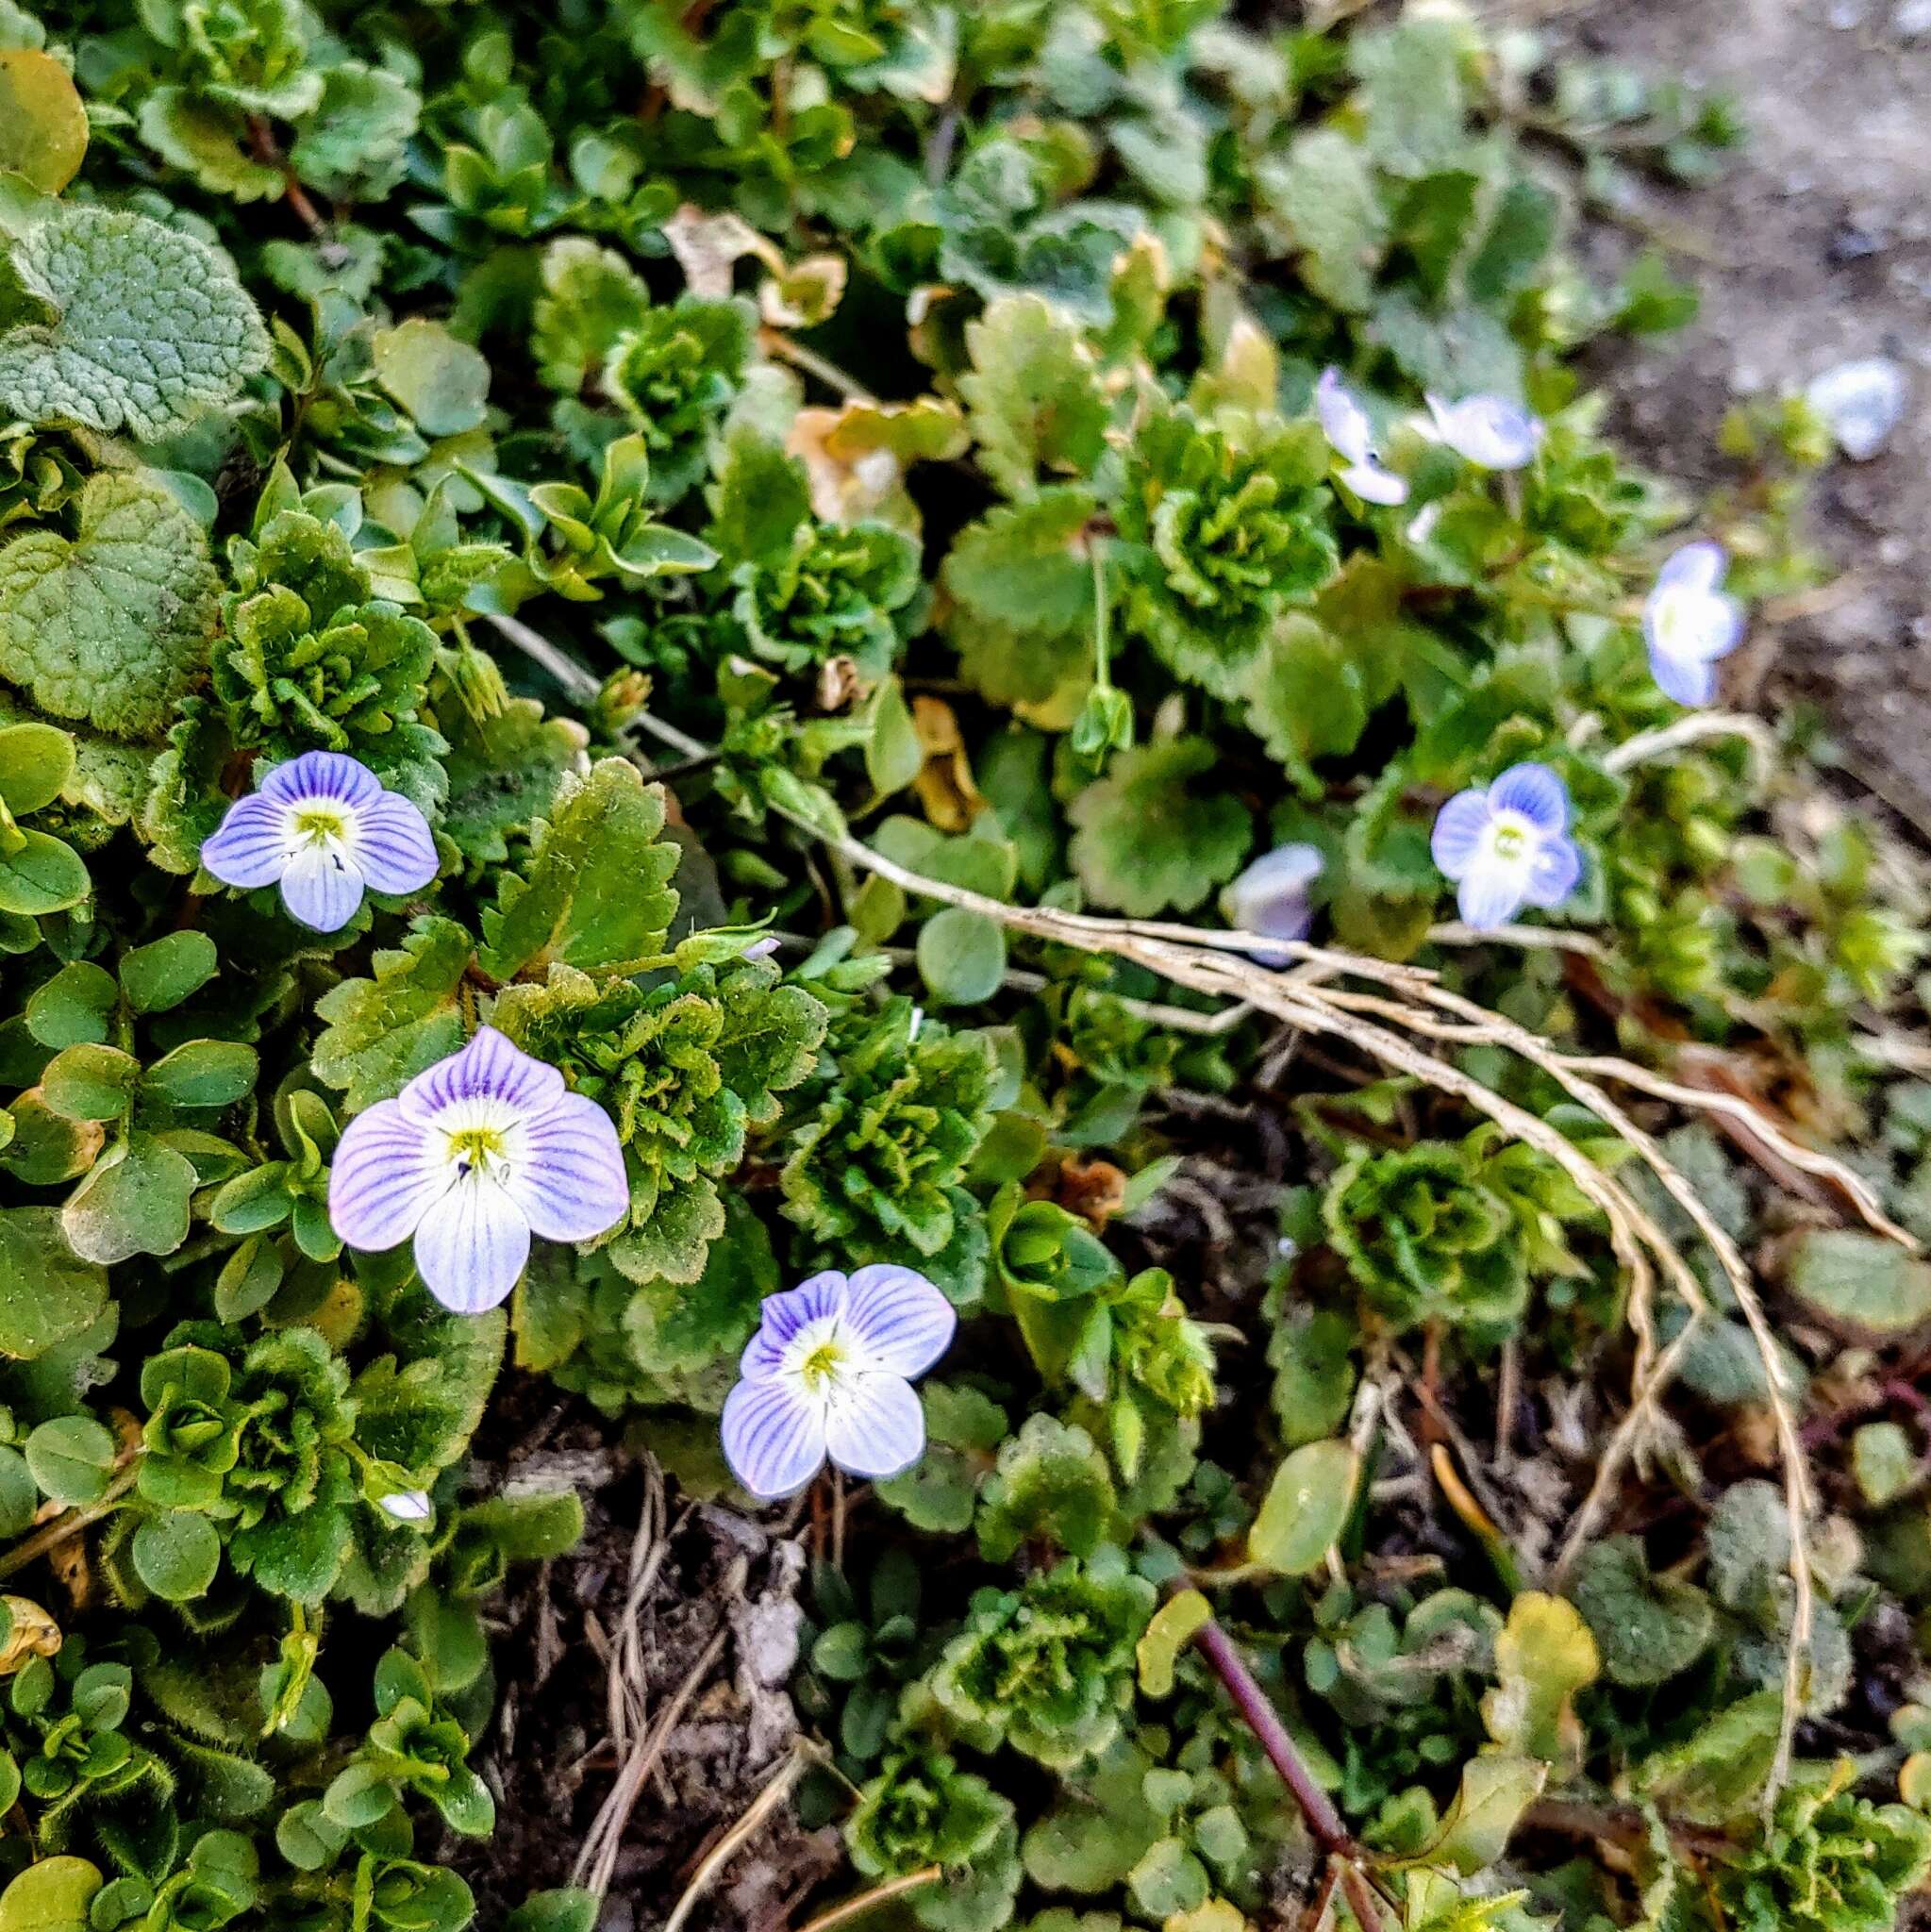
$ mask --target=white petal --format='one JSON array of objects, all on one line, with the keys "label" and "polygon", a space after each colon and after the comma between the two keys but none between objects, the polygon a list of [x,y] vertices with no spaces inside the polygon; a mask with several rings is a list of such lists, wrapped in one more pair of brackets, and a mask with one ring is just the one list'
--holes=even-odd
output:
[{"label": "white petal", "polygon": [[1743,606],[1735,597],[1690,585],[1659,583],[1643,606],[1644,636],[1652,653],[1689,663],[1707,663],[1729,654],[1742,641],[1746,621]]},{"label": "white petal", "polygon": [[551,1241],[584,1241],[616,1225],[629,1210],[629,1190],[622,1147],[608,1113],[585,1096],[566,1092],[551,1110],[524,1124],[516,1158],[511,1162],[507,1186],[537,1234]]},{"label": "white petal", "polygon": [[1524,901],[1529,880],[1529,866],[1519,859],[1504,859],[1485,842],[1470,863],[1458,885],[1457,905],[1464,924],[1478,930],[1489,930],[1507,923]]},{"label": "white petal", "polygon": [[259,792],[241,798],[228,808],[218,830],[201,845],[200,863],[225,884],[243,890],[262,887],[278,880],[289,858],[289,808],[283,801]]},{"label": "white petal", "polygon": [[559,1070],[523,1053],[500,1031],[485,1024],[463,1048],[413,1079],[399,1095],[404,1110],[415,1118],[429,1122],[452,1103],[480,1099],[499,1100],[527,1120],[554,1109],[568,1090]]},{"label": "white petal", "polygon": [[1865,461],[1878,455],[1904,414],[1908,390],[1906,373],[1898,363],[1881,355],[1840,362],[1813,380],[1806,389],[1806,400],[1824,420],[1842,452],[1856,461]]},{"label": "white petal", "polygon": [[1541,424],[1531,413],[1507,398],[1491,394],[1477,394],[1448,406],[1430,395],[1426,401],[1440,439],[1467,460],[1487,470],[1503,471],[1523,468],[1533,460],[1543,432]]},{"label": "white petal", "polygon": [[531,1241],[530,1223],[506,1191],[477,1171],[452,1185],[425,1212],[415,1233],[414,1255],[419,1274],[437,1300],[457,1312],[477,1313],[497,1306],[511,1293],[527,1261]]},{"label": "white petal", "polygon": [[357,808],[372,804],[382,791],[379,782],[366,766],[345,754],[313,750],[275,768],[260,784],[261,792],[286,804],[317,803]]},{"label": "white petal", "polygon": [[424,814],[410,802],[397,793],[386,792],[356,811],[354,855],[371,890],[397,896],[419,891],[435,877],[440,865],[432,834]]},{"label": "white petal", "polygon": [[755,1497],[768,1501],[790,1495],[805,1486],[823,1465],[826,1451],[825,1419],[822,1406],[807,1397],[794,1379],[787,1376],[739,1381],[725,1400],[720,1425],[722,1447],[735,1478]]},{"label": "white petal", "polygon": [[1313,921],[1307,894],[1324,868],[1321,848],[1305,842],[1290,842],[1260,857],[1244,869],[1223,892],[1222,907],[1231,924],[1239,930],[1272,938],[1304,940]]},{"label": "white petal", "polygon": [[428,1522],[433,1514],[433,1507],[425,1491],[394,1491],[378,1499],[378,1507],[397,1521],[413,1524]]},{"label": "white petal", "polygon": [[303,845],[289,861],[280,877],[281,896],[290,914],[302,924],[321,932],[335,932],[347,924],[361,903],[365,887],[361,874],[334,840]]},{"label": "white petal", "polygon": [[370,1253],[393,1248],[412,1233],[428,1208],[452,1181],[448,1164],[433,1155],[431,1142],[420,1125],[408,1120],[394,1098],[378,1102],[349,1122],[337,1147],[330,1171],[328,1205],[331,1226],[350,1247]]},{"label": "white petal", "polygon": [[1347,467],[1340,473],[1339,480],[1362,500],[1381,506],[1397,506],[1407,501],[1409,491],[1408,485],[1405,479],[1370,458]]},{"label": "white petal", "polygon": [[954,1307],[934,1284],[912,1269],[895,1264],[873,1264],[857,1270],[850,1278],[844,1306],[844,1322],[872,1366],[907,1377],[920,1375],[939,1359],[950,1344],[957,1324]]},{"label": "white petal", "polygon": [[882,1480],[909,1469],[924,1454],[924,1435],[922,1407],[908,1381],[881,1369],[840,1378],[824,1424],[826,1448],[833,1461],[850,1475]]},{"label": "white petal", "polygon": [[807,1278],[796,1288],[766,1297],[761,1306],[759,1328],[747,1344],[741,1358],[741,1374],[750,1378],[776,1373],[788,1349],[802,1329],[842,1311],[848,1286],[844,1273],[829,1269]]},{"label": "white petal", "polygon": [[1491,817],[1487,790],[1472,787],[1448,801],[1440,811],[1431,833],[1431,854],[1439,869],[1452,881],[1461,879],[1475,855],[1489,828]]},{"label": "white petal", "polygon": [[1346,462],[1357,466],[1369,460],[1373,445],[1371,422],[1367,412],[1344,383],[1337,368],[1326,368],[1317,383],[1314,395],[1315,408],[1324,436],[1336,453]]},{"label": "white petal", "polygon": [[1709,705],[1715,694],[1717,676],[1713,661],[1676,657],[1651,646],[1649,653],[1650,666],[1655,682],[1664,694],[1679,704],[1694,708]]},{"label": "white petal", "polygon": [[1707,540],[1700,540],[1681,546],[1673,553],[1657,573],[1656,588],[1659,591],[1677,586],[1706,591],[1713,591],[1722,583],[1727,568],[1727,556],[1722,545]]}]

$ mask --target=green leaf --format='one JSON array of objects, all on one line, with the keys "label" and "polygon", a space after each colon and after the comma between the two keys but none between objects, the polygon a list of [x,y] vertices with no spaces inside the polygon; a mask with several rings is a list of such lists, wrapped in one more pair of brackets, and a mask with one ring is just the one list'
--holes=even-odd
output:
[{"label": "green leaf", "polygon": [[62,718],[87,719],[103,730],[124,738],[158,739],[170,722],[174,706],[204,669],[216,620],[218,585],[201,526],[168,491],[141,473],[110,472],[90,478],[78,500],[77,533],[72,540],[45,527],[30,532],[0,549],[0,675],[26,688],[44,709]]},{"label": "green leaf", "polygon": [[1851,1229],[1806,1229],[1797,1236],[1788,1265],[1787,1282],[1791,1293],[1814,1313],[1855,1331],[1888,1340],[1902,1335],[1931,1319],[1931,1266],[1886,1238]]},{"label": "green leaf", "polygon": [[0,52],[0,171],[20,175],[44,194],[58,194],[78,171],[88,147],[89,126],[85,107],[66,66],[37,47],[13,46]]},{"label": "green leaf", "polygon": [[1490,1737],[1506,1751],[1545,1761],[1558,1777],[1572,1775],[1581,1766],[1583,1730],[1573,1706],[1573,1695],[1595,1680],[1601,1665],[1593,1635],[1578,1610],[1564,1598],[1531,1591],[1516,1595],[1495,1647],[1498,1685],[1482,1698],[1482,1714]]},{"label": "green leaf", "polygon": [[1297,784],[1310,791],[1318,786],[1311,761],[1352,753],[1359,740],[1369,715],[1360,672],[1344,646],[1306,615],[1290,613],[1280,623],[1243,679],[1247,724]]},{"label": "green leaf", "polygon": [[219,966],[215,943],[201,932],[189,929],[169,934],[124,955],[119,967],[119,980],[134,1011],[144,1013],[165,1011],[180,1004],[213,977]]},{"label": "green leaf", "polygon": [[92,889],[85,864],[72,847],[53,836],[33,828],[20,833],[20,847],[9,853],[0,853],[0,912],[33,918],[59,911],[82,902]]},{"label": "green leaf", "polygon": [[974,1006],[990,998],[1002,983],[1007,963],[1004,929],[991,916],[963,908],[947,907],[933,914],[920,930],[916,951],[918,969],[935,1006]]},{"label": "green leaf", "polygon": [[46,724],[25,723],[0,726],[0,805],[17,818],[41,809],[60,798],[75,768],[75,744],[71,735]]},{"label": "green leaf", "polygon": [[189,1510],[172,1510],[141,1523],[132,1539],[132,1561],[141,1580],[158,1596],[168,1602],[184,1602],[205,1595],[219,1569],[222,1542],[213,1524],[205,1516]]},{"label": "green leaf", "polygon": [[1074,871],[1094,902],[1143,919],[1172,909],[1191,911],[1236,874],[1253,841],[1249,809],[1237,796],[1195,789],[1195,784],[1221,766],[1221,755],[1208,738],[1178,738],[1141,746],[1115,756],[1107,777],[1080,792],[1068,814],[1076,830],[1069,852]]},{"label": "green leaf", "polygon": [[410,414],[424,434],[434,439],[456,436],[478,427],[485,418],[491,364],[477,349],[451,335],[441,324],[418,317],[375,334],[373,347],[375,375],[381,387]]},{"label": "green leaf", "polygon": [[1632,1537],[1617,1537],[1585,1549],[1572,1592],[1596,1640],[1606,1674],[1614,1684],[1640,1687],[1660,1684],[1688,1668],[1706,1651],[1715,1635],[1715,1613],[1706,1593],[1684,1579],[1652,1576],[1640,1541]]},{"label": "green leaf", "polygon": [[1474,51],[1474,36],[1467,25],[1456,20],[1416,15],[1385,31],[1356,36],[1349,47],[1350,65],[1360,82],[1367,145],[1378,164],[1392,173],[1419,176],[1457,160],[1468,144],[1460,68],[1464,55]]},{"label": "green leaf", "polygon": [[1114,1524],[1116,1495],[1107,1465],[1086,1430],[1043,1413],[1030,1416],[1023,1428],[1001,1446],[994,1471],[982,1487],[977,1520],[980,1552],[992,1562],[1007,1561],[1023,1543],[1038,1540],[1053,1543],[1077,1557],[1092,1556]]},{"label": "green leaf", "polygon": [[1361,313],[1372,306],[1375,275],[1387,247],[1388,221],[1367,157],[1357,143],[1335,128],[1316,128],[1294,137],[1283,160],[1263,163],[1259,182],[1267,209],[1301,254],[1300,274],[1312,291],[1342,310]]},{"label": "green leaf", "polygon": [[665,824],[662,789],[645,787],[637,768],[624,758],[600,760],[584,779],[565,779],[550,815],[533,829],[531,857],[521,872],[501,877],[495,908],[483,913],[482,967],[498,980],[559,962],[591,974],[631,969],[662,952],[678,899],[667,884],[677,865],[677,847],[658,838]]},{"label": "green leaf", "polygon": [[68,1251],[58,1211],[50,1208],[22,1207],[0,1210],[0,1354],[18,1359],[32,1359],[93,1325],[106,1307],[107,1281],[104,1271]]},{"label": "green leaf", "polygon": [[1062,633],[1090,623],[1094,606],[1093,575],[1084,532],[1098,505],[1091,491],[1077,486],[1055,484],[1022,503],[998,507],[960,534],[946,558],[942,575],[951,593],[974,614],[1023,632]]},{"label": "green leaf", "polygon": [[1352,1506],[1358,1474],[1358,1458],[1347,1441],[1330,1439],[1306,1444],[1290,1453],[1280,1465],[1248,1535],[1250,1560],[1282,1575],[1304,1575],[1317,1567],[1340,1536]]},{"label": "green leaf", "polygon": [[466,1032],[457,992],[473,958],[473,941],[460,925],[446,918],[425,917],[415,922],[399,949],[376,951],[373,959],[375,977],[346,979],[316,1002],[316,1015],[326,1024],[315,1045],[311,1064],[318,1078],[346,1091],[347,1110],[352,1113],[396,1093],[418,1074],[461,1048]]},{"label": "green leaf", "polygon": [[1109,413],[1095,357],[1081,333],[1040,297],[1028,294],[1000,298],[965,329],[966,346],[974,366],[957,383],[981,465],[1000,489],[1012,497],[1030,493],[1040,472],[1089,475],[1102,456]]},{"label": "green leaf", "polygon": [[139,1254],[168,1255],[182,1245],[189,1233],[191,1198],[198,1181],[194,1168],[185,1156],[148,1133],[136,1131],[103,1154],[61,1210],[63,1228],[76,1255],[108,1266]]},{"label": "green leaf", "polygon": [[355,60],[340,60],[325,69],[320,104],[299,122],[288,159],[300,180],[336,200],[376,201],[401,178],[408,142],[419,124],[422,98],[398,74]]},{"label": "green leaf", "polygon": [[41,1044],[57,1052],[77,1043],[104,1044],[108,1037],[110,1018],[118,1002],[115,981],[105,970],[90,961],[76,961],[59,969],[28,997],[25,1010],[26,1028]]},{"label": "green leaf", "polygon": [[88,1416],[64,1416],[40,1424],[27,1437],[23,1451],[38,1486],[50,1499],[66,1507],[82,1507],[98,1501],[106,1491],[116,1457],[114,1439],[104,1425]]},{"label": "green leaf", "polygon": [[1518,1821],[1539,1795],[1549,1774],[1547,1764],[1533,1758],[1499,1752],[1476,1756],[1465,1763],[1457,1791],[1436,1837],[1423,1849],[1401,1862],[1405,1865],[1448,1866],[1467,1876],[1486,1870],[1501,1857]]},{"label": "green leaf", "polygon": [[1136,1649],[1140,1692],[1152,1698],[1163,1698],[1172,1692],[1176,1657],[1204,1625],[1212,1620],[1212,1607],[1200,1591],[1189,1588],[1169,1598],[1153,1616]]},{"label": "green leaf", "polygon": [[89,1906],[104,1883],[100,1870],[84,1858],[64,1855],[41,1858],[18,1874],[0,1894],[0,1932],[90,1932]]},{"label": "green leaf", "polygon": [[258,1063],[254,1048],[228,1041],[199,1040],[182,1043],[147,1070],[140,1082],[143,1099],[157,1099],[175,1108],[210,1108],[229,1106],[249,1092],[255,1083]]},{"label": "green leaf", "polygon": [[13,245],[13,261],[22,277],[55,308],[56,321],[15,327],[0,335],[0,408],[33,424],[68,420],[109,434],[125,428],[143,441],[166,437],[229,398],[268,361],[268,333],[224,254],[186,231],[128,212],[75,204],[52,210]]},{"label": "green leaf", "polygon": [[117,1120],[126,1112],[141,1074],[139,1061],[120,1048],[84,1041],[61,1050],[45,1067],[41,1085],[45,1105],[67,1119],[79,1122],[108,1122]]}]

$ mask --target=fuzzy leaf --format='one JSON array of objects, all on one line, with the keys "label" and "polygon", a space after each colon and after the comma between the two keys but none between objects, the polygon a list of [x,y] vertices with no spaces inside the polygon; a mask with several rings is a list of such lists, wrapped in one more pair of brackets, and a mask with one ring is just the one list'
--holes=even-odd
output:
[{"label": "fuzzy leaf", "polygon": [[225,257],[197,238],[138,214],[74,205],[49,214],[13,246],[13,263],[24,280],[54,308],[56,320],[14,327],[0,335],[0,408],[35,424],[68,420],[109,433],[125,428],[141,440],[153,441],[185,426],[205,410],[228,400],[268,359],[268,335]]},{"label": "fuzzy leaf", "polygon": [[1023,496],[1031,491],[1040,473],[1090,475],[1103,450],[1108,412],[1093,355],[1079,332],[1038,296],[1019,295],[995,301],[965,332],[974,369],[958,380],[981,465],[1007,495]]},{"label": "fuzzy leaf", "polygon": [[678,899],[667,884],[677,865],[677,847],[658,838],[665,824],[662,790],[645,787],[636,767],[624,758],[600,760],[584,779],[565,779],[549,816],[534,827],[531,857],[520,873],[506,874],[499,882],[496,908],[484,911],[481,965],[494,977],[506,981],[533,967],[560,962],[592,974],[631,968],[662,952]]},{"label": "fuzzy leaf", "polygon": [[201,527],[165,489],[140,474],[120,472],[93,476],[79,496],[76,535],[70,539],[52,529],[37,529],[0,549],[0,675],[27,689],[45,710],[58,717],[84,719],[119,737],[154,739],[167,727],[174,707],[205,665],[215,621],[218,585]]},{"label": "fuzzy leaf", "polygon": [[1136,748],[1116,757],[1107,777],[1082,791],[1069,814],[1076,829],[1071,847],[1072,865],[1095,902],[1142,919],[1168,910],[1191,911],[1238,871],[1253,841],[1252,822],[1247,807],[1232,795],[1193,788],[1221,763],[1215,745],[1206,738],[1180,738]]},{"label": "fuzzy leaf", "polygon": [[353,1113],[395,1093],[416,1074],[460,1048],[466,1031],[457,993],[474,953],[470,936],[453,921],[439,916],[417,920],[398,949],[377,951],[373,958],[374,977],[346,979],[317,1001],[316,1013],[325,1024],[314,1048],[312,1064],[318,1078],[346,1091],[347,1110]]}]

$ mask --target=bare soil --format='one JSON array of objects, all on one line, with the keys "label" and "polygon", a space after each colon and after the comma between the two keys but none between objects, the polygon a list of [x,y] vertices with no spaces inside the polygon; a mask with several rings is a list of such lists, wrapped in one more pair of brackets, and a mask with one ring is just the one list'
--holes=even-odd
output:
[{"label": "bare soil", "polygon": [[[1900,361],[1911,383],[1905,416],[1879,457],[1861,464],[1839,458],[1824,475],[1814,510],[1813,537],[1845,575],[1811,615],[1784,625],[1767,703],[1814,698],[1832,719],[1850,772],[1910,823],[1931,829],[1931,3],[1907,0],[1493,0],[1491,16],[1539,27],[1561,49],[1617,59],[1649,75],[1679,75],[1735,95],[1749,129],[1749,143],[1720,181],[1692,190],[1647,187],[1638,218],[1689,249],[1670,251],[1673,270],[1702,291],[1702,314],[1685,332],[1623,346],[1598,374],[1616,397],[1618,430],[1660,469],[1691,484],[1714,477],[1713,438],[1723,413],[1739,396],[1799,389],[1842,359],[1882,354]],[[1608,257],[1638,243],[1620,224],[1586,237],[1590,253]]]}]

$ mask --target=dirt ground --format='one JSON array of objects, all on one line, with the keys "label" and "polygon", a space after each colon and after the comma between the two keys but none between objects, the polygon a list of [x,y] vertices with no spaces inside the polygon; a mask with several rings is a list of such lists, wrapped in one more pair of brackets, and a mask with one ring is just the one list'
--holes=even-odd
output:
[{"label": "dirt ground", "polygon": [[[1630,344],[1603,375],[1618,394],[1619,429],[1666,471],[1691,482],[1711,474],[1712,434],[1738,395],[1798,388],[1845,358],[1889,355],[1906,370],[1911,389],[1903,420],[1874,460],[1838,460],[1822,479],[1813,528],[1818,541],[1849,575],[1825,610],[1785,627],[1769,701],[1805,695],[1822,700],[1835,724],[1850,772],[1921,829],[1931,828],[1931,0],[1494,0],[1490,14],[1538,27],[1560,49],[1611,58],[1651,74],[1682,75],[1735,95],[1749,130],[1749,142],[1723,178],[1707,188],[1645,190],[1659,225],[1694,242],[1695,255],[1672,254],[1673,268],[1702,289],[1703,312],[1686,332]],[[1617,243],[1592,236],[1591,251]]]}]

